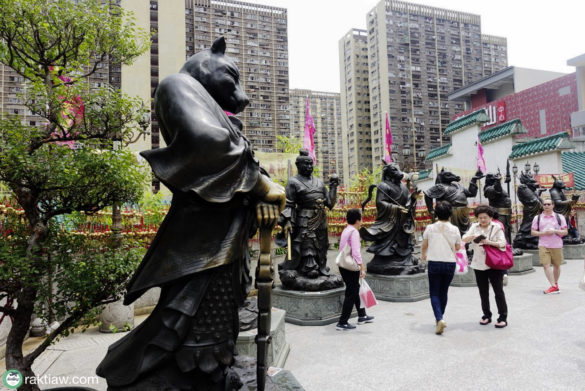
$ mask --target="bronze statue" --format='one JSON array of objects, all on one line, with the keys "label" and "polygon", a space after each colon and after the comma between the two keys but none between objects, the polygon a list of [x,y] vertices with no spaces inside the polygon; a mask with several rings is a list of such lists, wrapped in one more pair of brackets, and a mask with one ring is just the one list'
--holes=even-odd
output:
[{"label": "bronze statue", "polygon": [[129,283],[124,303],[130,304],[153,286],[162,287],[158,304],[148,319],[126,336],[111,346],[96,372],[107,379],[109,390],[192,390],[197,384],[197,389],[214,390],[238,390],[242,383],[233,368],[235,345],[239,329],[238,308],[247,296],[250,284],[248,241],[259,225],[266,226],[276,222],[280,206],[284,206],[284,189],[270,180],[254,157],[251,146],[242,133],[240,120],[223,112],[239,113],[249,102],[239,83],[239,71],[234,61],[225,55],[225,40],[219,37],[211,47],[190,57],[179,72],[164,79],[158,86],[155,96],[155,108],[161,132],[168,147],[142,152],[158,179],[174,193],[171,207],[145,257]]},{"label": "bronze statue", "polygon": [[313,169],[313,161],[306,150],[301,150],[296,160],[298,174],[289,180],[286,187],[286,205],[280,216],[278,223],[283,228],[277,239],[277,244],[285,247],[287,234],[291,236],[292,258],[278,265],[279,275],[284,288],[293,290],[312,291],[318,291],[344,286],[340,276],[330,274],[327,264],[327,252],[329,245],[327,227],[327,208],[332,209],[336,202],[339,179],[335,175],[330,178],[328,191],[322,181],[312,175]]},{"label": "bronze statue", "polygon": [[[565,221],[569,224],[571,210],[577,202],[579,198],[579,194],[573,194],[571,200],[567,200],[563,190],[566,188],[564,181],[560,177],[558,178],[552,175],[554,182],[549,192],[554,205],[554,213],[561,214],[565,217]],[[577,238],[574,238],[567,234],[563,239],[564,244],[580,244],[581,240]]]},{"label": "bronze statue", "polygon": [[436,184],[424,192],[426,205],[432,221],[435,221],[433,205],[433,198],[437,201],[447,201],[453,206],[453,212],[451,218],[451,223],[459,228],[461,236],[470,228],[469,211],[467,204],[467,198],[472,198],[476,196],[478,191],[477,180],[483,177],[482,172],[478,170],[472,178],[467,190],[459,182],[461,178],[449,171],[442,169],[436,179]]},{"label": "bronze statue", "polygon": [[543,212],[542,201],[539,195],[546,190],[539,188],[539,184],[530,173],[522,172],[520,176],[520,184],[517,190],[517,196],[519,200],[523,205],[523,215],[520,227],[515,237],[513,245],[515,248],[528,249],[538,249],[538,237],[531,236],[531,227],[534,217]]},{"label": "bronze statue", "polygon": [[373,188],[377,188],[376,201],[377,215],[376,220],[370,228],[361,227],[360,234],[363,240],[374,242],[366,251],[375,254],[371,262],[367,263],[367,272],[386,275],[402,275],[422,273],[425,269],[413,255],[416,205],[416,200],[420,191],[414,188],[412,194],[402,180],[404,175],[396,163],[387,164],[384,160],[384,166],[382,174],[382,182],[370,186],[368,197],[362,205],[362,209],[371,200]]},{"label": "bronze statue", "polygon": [[[502,175],[498,172],[497,174],[487,173],[485,181],[484,195],[488,200],[489,204],[497,213],[495,218],[503,224],[507,243],[512,243],[512,239],[511,237],[512,231],[511,216],[512,212],[511,205],[511,200],[508,194],[508,192],[503,189],[501,183]],[[521,255],[523,252],[519,249],[513,248],[514,255]]]}]

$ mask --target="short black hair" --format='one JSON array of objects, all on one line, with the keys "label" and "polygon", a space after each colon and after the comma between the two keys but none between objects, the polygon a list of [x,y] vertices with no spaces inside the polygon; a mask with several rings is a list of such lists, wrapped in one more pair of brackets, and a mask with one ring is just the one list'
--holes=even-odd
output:
[{"label": "short black hair", "polygon": [[362,217],[361,212],[359,209],[355,208],[348,210],[346,215],[347,223],[352,225],[356,223],[356,221],[360,220],[361,222]]},{"label": "short black hair", "polygon": [[495,217],[494,216],[494,212],[493,208],[487,205],[478,205],[474,210],[474,216],[477,217],[478,217],[480,214],[485,213],[491,218]]},{"label": "short black hair", "polygon": [[436,204],[435,209],[435,213],[439,220],[448,220],[450,217],[452,213],[452,206],[449,202],[445,201],[438,201]]}]

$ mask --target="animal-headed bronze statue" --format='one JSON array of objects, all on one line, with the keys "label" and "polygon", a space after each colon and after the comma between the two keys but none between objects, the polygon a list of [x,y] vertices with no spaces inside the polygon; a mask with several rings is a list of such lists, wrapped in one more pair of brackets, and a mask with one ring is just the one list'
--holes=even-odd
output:
[{"label": "animal-headed bronze statue", "polygon": [[179,72],[164,79],[157,88],[154,103],[161,133],[168,146],[141,153],[150,164],[157,178],[174,193],[171,207],[147,253],[128,285],[124,304],[130,304],[152,287],[162,287],[159,302],[147,320],[111,347],[96,372],[107,379],[109,390],[237,390],[243,385],[233,368],[235,345],[239,330],[238,307],[247,296],[250,282],[248,240],[258,227],[275,224],[280,208],[284,206],[285,196],[283,187],[273,183],[259,166],[249,143],[242,133],[242,124],[235,116],[228,117],[225,112],[238,113],[248,104],[248,98],[240,86],[238,69],[234,61],[225,55],[225,41],[220,37],[211,47],[190,57]]},{"label": "animal-headed bronze statue", "polygon": [[[556,177],[552,175],[554,182],[549,192],[554,205],[554,212],[563,215],[567,223],[569,223],[571,210],[577,202],[579,198],[579,194],[573,194],[571,199],[569,201],[564,193],[566,186],[561,177]],[[563,238],[564,244],[580,244],[582,241],[568,235]]]},{"label": "animal-headed bronze statue", "polygon": [[534,217],[543,212],[541,194],[545,189],[540,188],[538,183],[530,173],[522,172],[520,176],[520,180],[521,184],[518,186],[517,193],[518,200],[523,204],[523,217],[519,228],[514,240],[513,247],[523,249],[538,249],[538,237],[531,236],[531,228]]},{"label": "animal-headed bronze statue", "polygon": [[360,232],[362,239],[373,242],[367,251],[374,254],[372,261],[367,264],[367,271],[371,273],[389,275],[401,275],[423,273],[425,269],[413,255],[416,203],[417,197],[420,191],[415,188],[411,191],[402,181],[404,175],[397,164],[384,162],[382,174],[382,182],[370,186],[368,198],[362,203],[362,209],[371,200],[373,190],[377,189],[376,198],[377,217],[373,225],[369,228],[361,227]]},{"label": "animal-headed bronze statue", "polygon": [[461,178],[453,173],[442,169],[437,176],[435,185],[424,191],[426,205],[432,220],[434,223],[435,219],[433,204],[433,200],[440,201],[447,201],[453,206],[453,212],[451,218],[451,223],[459,228],[461,235],[469,229],[470,225],[469,214],[469,210],[467,206],[467,198],[472,198],[476,196],[478,190],[477,181],[483,177],[482,172],[478,170],[472,178],[467,189],[463,187],[460,183]]}]

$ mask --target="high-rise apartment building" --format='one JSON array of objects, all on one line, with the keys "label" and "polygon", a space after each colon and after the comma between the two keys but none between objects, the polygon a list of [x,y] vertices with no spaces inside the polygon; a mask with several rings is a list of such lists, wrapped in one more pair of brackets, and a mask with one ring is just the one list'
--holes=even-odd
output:
[{"label": "high-rise apartment building", "polygon": [[351,29],[339,42],[339,53],[341,118],[343,155],[343,170],[345,181],[345,185],[349,185],[349,179],[354,177],[365,168],[372,169],[372,150],[370,120],[369,80],[368,60],[367,31],[359,29]]},{"label": "high-rise apartment building", "polygon": [[314,136],[315,153],[320,174],[326,184],[331,174],[337,174],[342,182],[345,173],[342,169],[342,155],[340,93],[334,93],[314,91],[303,89],[290,89],[290,123],[291,137],[304,141],[306,100],[309,99],[310,110],[316,130]]},{"label": "high-rise apartment building", "polygon": [[[385,154],[385,116],[388,111],[393,136],[392,157],[406,171],[423,168],[425,157],[432,148],[442,145],[442,133],[454,114],[461,111],[463,107],[461,103],[448,101],[448,93],[469,83],[507,67],[506,39],[481,35],[481,16],[467,13],[391,0],[382,0],[367,15],[368,74],[371,134],[371,167],[377,166]],[[346,80],[356,78],[358,74],[344,74],[346,87],[351,83]],[[346,89],[341,89],[342,101],[349,102]],[[357,101],[346,110],[357,110]],[[362,150],[364,156],[369,155],[369,150]],[[340,49],[340,55],[349,56]]]}]

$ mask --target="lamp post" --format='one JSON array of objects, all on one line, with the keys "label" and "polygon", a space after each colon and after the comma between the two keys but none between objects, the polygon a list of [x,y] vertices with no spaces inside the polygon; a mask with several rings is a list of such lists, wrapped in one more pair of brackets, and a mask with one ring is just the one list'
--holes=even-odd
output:
[{"label": "lamp post", "polygon": [[514,182],[515,198],[514,210],[516,215],[515,224],[516,232],[518,232],[518,201],[517,188],[518,190],[517,180],[518,168],[514,162],[514,164],[512,168]]},{"label": "lamp post", "polygon": [[530,174],[531,168],[531,166],[529,162],[527,161],[524,167],[524,170],[526,174]]},{"label": "lamp post", "polygon": [[538,163],[535,162],[533,166],[533,170],[536,176],[537,175],[538,175],[540,168],[538,164]]}]

